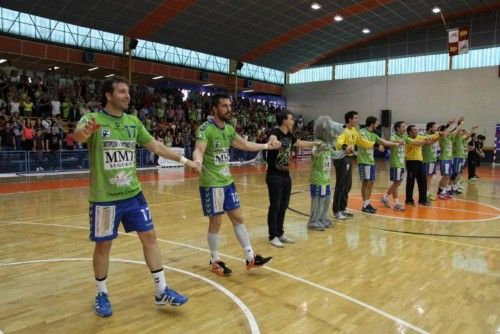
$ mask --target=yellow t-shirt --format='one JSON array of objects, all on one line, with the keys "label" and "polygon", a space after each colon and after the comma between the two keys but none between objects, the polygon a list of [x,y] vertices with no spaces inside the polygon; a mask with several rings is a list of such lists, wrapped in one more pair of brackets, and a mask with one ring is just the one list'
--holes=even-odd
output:
[{"label": "yellow t-shirt", "polygon": [[[422,146],[414,145],[410,143],[406,145],[406,152],[405,159],[408,160],[412,160],[423,161]],[[439,133],[436,133],[432,135],[417,135],[416,138],[412,138],[413,140],[418,141],[424,141],[429,139],[433,140],[439,138]]]},{"label": "yellow t-shirt", "polygon": [[[356,146],[368,149],[373,147],[375,143],[364,138],[360,135],[358,130],[354,127],[350,129],[345,127],[345,131],[337,138],[336,150],[341,150],[343,145],[346,144],[350,149],[354,150]],[[347,156],[353,156],[352,155]]]}]

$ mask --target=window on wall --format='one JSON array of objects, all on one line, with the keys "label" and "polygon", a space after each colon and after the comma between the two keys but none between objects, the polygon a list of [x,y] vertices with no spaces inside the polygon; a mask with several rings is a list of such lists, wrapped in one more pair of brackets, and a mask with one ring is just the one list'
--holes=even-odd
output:
[{"label": "window on wall", "polygon": [[385,75],[385,60],[379,60],[375,61],[361,62],[356,63],[335,65],[335,79],[349,79],[366,77],[383,76]]},{"label": "window on wall", "polygon": [[190,67],[218,72],[227,73],[229,68],[229,59],[194,51],[159,43],[143,40],[139,40],[134,55],[138,57],[152,60],[162,62],[177,64]]},{"label": "window on wall", "polygon": [[274,83],[279,84],[284,84],[285,74],[283,71],[281,71],[252,64],[245,63],[241,70],[238,71],[238,75],[244,77],[265,81]]},{"label": "window on wall", "polygon": [[301,70],[295,73],[289,74],[289,83],[291,84],[313,82],[326,81],[333,80],[333,66],[325,66],[323,67],[309,68]]},{"label": "window on wall", "polygon": [[471,50],[466,54],[454,56],[452,60],[452,69],[464,69],[471,68],[486,67],[500,65],[500,47],[494,47],[492,48],[479,49]]},{"label": "window on wall", "polygon": [[424,72],[441,71],[449,69],[449,57],[447,53],[439,54],[411,57],[396,58],[388,60],[388,74],[391,75],[404,74]]}]

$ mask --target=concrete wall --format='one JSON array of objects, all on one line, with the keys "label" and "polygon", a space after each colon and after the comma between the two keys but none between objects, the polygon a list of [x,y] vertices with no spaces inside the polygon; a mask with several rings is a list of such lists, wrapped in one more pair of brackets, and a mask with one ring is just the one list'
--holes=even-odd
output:
[{"label": "concrete wall", "polygon": [[336,121],[343,122],[343,116],[346,111],[355,110],[359,112],[362,124],[369,114],[380,118],[380,109],[392,109],[392,122],[403,120],[409,123],[425,123],[429,121],[444,122],[452,116],[465,116],[465,125],[468,129],[474,124],[479,124],[478,132],[487,136],[486,146],[493,146],[494,138],[495,124],[500,122],[500,80],[498,67],[487,68],[446,71],[368,78],[355,79],[288,85],[284,89],[284,94],[287,100],[288,108],[294,112],[302,114],[306,120],[314,119],[321,115],[331,115]]}]

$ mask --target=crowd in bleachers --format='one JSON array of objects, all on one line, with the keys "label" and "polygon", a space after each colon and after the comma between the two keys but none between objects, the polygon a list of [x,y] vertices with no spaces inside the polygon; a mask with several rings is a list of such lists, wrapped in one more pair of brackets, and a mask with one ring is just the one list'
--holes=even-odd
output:
[{"label": "crowd in bleachers", "polygon": [[[0,150],[53,151],[63,149],[71,150],[82,146],[73,140],[72,130],[80,117],[86,113],[99,110],[101,106],[101,89],[102,81],[87,77],[71,76],[68,72],[52,68],[44,72],[32,72],[17,69],[8,62],[0,71]],[[131,102],[128,112],[138,116],[148,131],[167,146],[190,148],[194,146],[195,130],[210,115],[209,102],[209,95],[201,92],[191,92],[186,97],[180,89],[163,88],[159,85],[141,85],[133,84],[130,88]],[[233,111],[230,123],[241,136],[251,141],[266,142],[269,132],[276,122],[275,115],[280,107],[250,99],[238,98],[233,104]],[[296,122],[298,137],[304,137],[306,128],[301,115]]]}]

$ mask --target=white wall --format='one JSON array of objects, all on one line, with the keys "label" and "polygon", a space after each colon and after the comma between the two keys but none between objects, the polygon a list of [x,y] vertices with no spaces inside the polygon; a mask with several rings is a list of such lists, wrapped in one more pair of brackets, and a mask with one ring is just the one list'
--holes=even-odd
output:
[{"label": "white wall", "polygon": [[478,132],[487,136],[486,146],[493,146],[494,138],[495,124],[500,122],[500,80],[498,67],[447,71],[369,78],[354,79],[289,85],[285,86],[284,92],[288,107],[291,111],[302,114],[306,120],[314,119],[321,115],[331,115],[336,121],[343,122],[343,116],[346,111],[355,110],[359,112],[362,124],[368,115],[372,115],[380,119],[380,109],[392,109],[392,122],[403,120],[408,123],[425,123],[429,121],[444,122],[452,116],[464,115],[465,119],[465,126],[468,130],[473,124],[479,124]]}]

